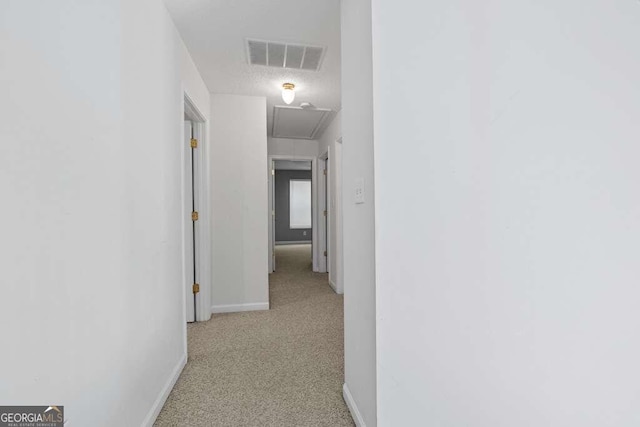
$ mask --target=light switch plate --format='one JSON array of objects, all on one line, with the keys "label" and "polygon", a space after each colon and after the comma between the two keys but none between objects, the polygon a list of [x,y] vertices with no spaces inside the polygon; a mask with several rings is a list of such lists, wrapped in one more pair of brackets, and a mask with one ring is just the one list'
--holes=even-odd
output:
[{"label": "light switch plate", "polygon": [[355,204],[363,204],[365,201],[364,195],[365,190],[364,183],[364,179],[362,178],[357,178],[355,181]]}]

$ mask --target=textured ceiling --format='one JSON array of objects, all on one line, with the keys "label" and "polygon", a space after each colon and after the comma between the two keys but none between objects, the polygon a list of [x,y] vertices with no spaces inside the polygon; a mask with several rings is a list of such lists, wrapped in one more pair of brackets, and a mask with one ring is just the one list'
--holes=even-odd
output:
[{"label": "textured ceiling", "polygon": [[[337,112],[340,108],[340,0],[165,0],[171,15],[206,84],[212,93],[237,94],[267,97],[268,131],[271,136],[273,105],[284,105],[280,95],[282,82],[293,82],[296,86],[296,99],[292,105],[298,105],[302,102],[309,102],[320,108],[329,108]],[[248,65],[245,44],[247,38],[321,46],[327,49],[319,72],[275,68]]]}]

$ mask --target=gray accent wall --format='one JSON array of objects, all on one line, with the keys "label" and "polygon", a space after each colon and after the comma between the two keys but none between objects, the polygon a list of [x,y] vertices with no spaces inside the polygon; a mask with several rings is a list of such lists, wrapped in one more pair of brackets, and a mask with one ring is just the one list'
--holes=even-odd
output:
[{"label": "gray accent wall", "polygon": [[301,170],[275,170],[275,238],[276,242],[304,241],[312,241],[312,229],[290,229],[289,216],[289,181],[292,179],[312,179],[312,172]]}]

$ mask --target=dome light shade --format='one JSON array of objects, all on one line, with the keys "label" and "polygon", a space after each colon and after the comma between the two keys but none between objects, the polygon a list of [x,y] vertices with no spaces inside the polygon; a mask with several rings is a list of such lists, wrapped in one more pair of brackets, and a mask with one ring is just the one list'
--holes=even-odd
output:
[{"label": "dome light shade", "polygon": [[295,85],[292,83],[284,83],[282,87],[282,98],[284,102],[288,105],[292,103],[294,101],[295,97]]}]

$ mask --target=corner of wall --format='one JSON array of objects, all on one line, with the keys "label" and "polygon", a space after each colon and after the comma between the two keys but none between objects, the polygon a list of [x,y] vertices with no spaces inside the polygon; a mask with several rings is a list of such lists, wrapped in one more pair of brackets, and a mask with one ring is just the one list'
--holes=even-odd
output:
[{"label": "corner of wall", "polygon": [[345,382],[343,385],[343,398],[357,427],[366,427],[364,419],[349,389],[348,385]]},{"label": "corner of wall", "polygon": [[156,400],[154,402],[147,415],[142,423],[142,426],[147,427],[152,427],[177,381],[187,363],[187,355],[185,352],[180,358],[162,389]]}]

